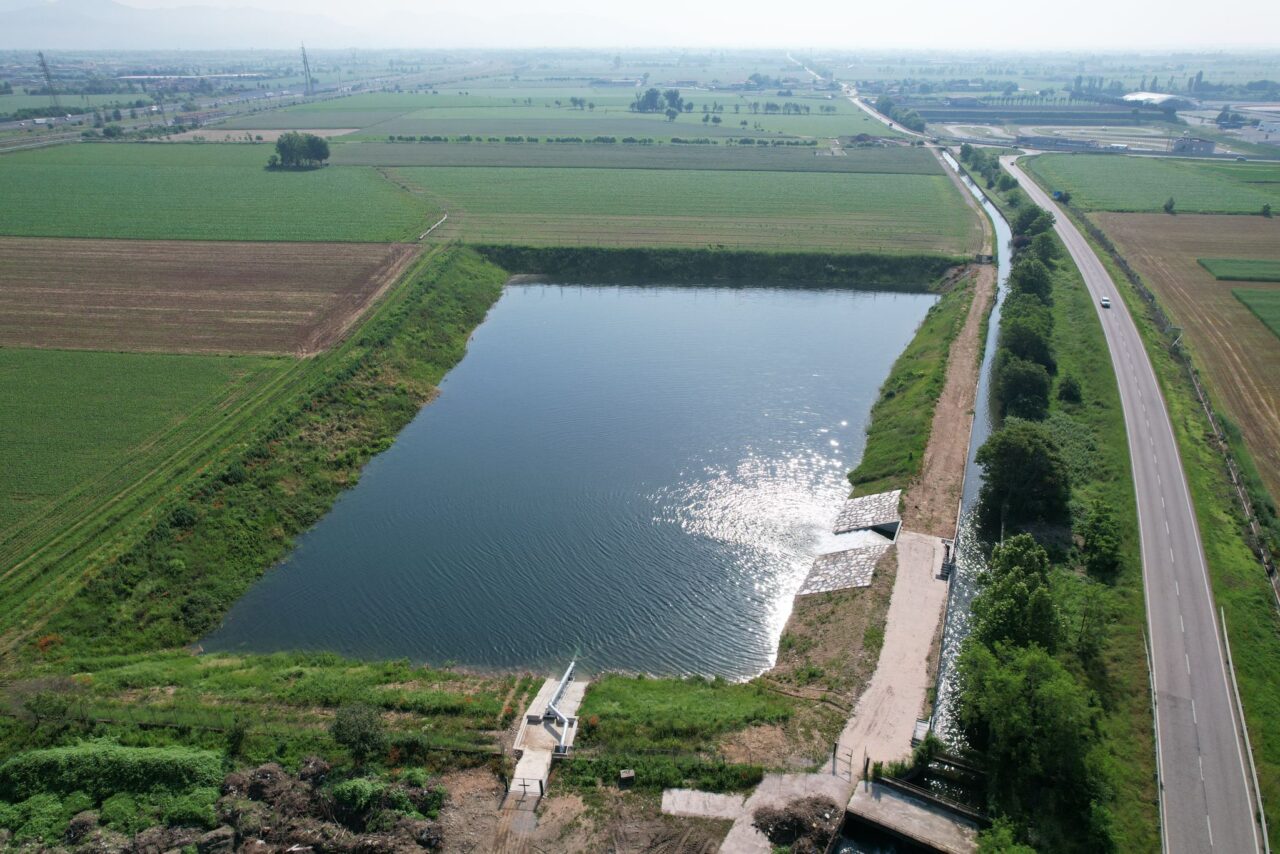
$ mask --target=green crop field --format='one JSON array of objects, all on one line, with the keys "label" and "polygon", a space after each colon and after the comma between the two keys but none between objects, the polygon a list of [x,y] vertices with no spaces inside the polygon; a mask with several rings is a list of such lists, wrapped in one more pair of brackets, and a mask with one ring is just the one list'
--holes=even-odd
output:
[{"label": "green crop field", "polygon": [[271,172],[263,168],[272,148],[266,145],[81,144],[17,153],[0,157],[0,184],[4,189],[4,202],[0,207],[0,234],[20,236],[173,239],[382,242],[414,237],[434,218],[423,198],[406,192],[367,167],[333,167],[301,172]]},{"label": "green crop field", "polygon": [[676,170],[426,167],[389,169],[391,177],[422,189],[437,206],[449,211],[449,221],[434,236],[496,243],[683,246],[721,245],[741,248],[943,253],[964,254],[976,251],[981,238],[980,224],[950,180],[942,175],[896,175],[851,173],[743,172]]},{"label": "green crop field", "polygon": [[1256,315],[1276,336],[1280,338],[1280,290],[1262,290],[1238,289],[1233,291],[1233,295]]},{"label": "green crop field", "polygon": [[1280,260],[1199,258],[1198,263],[1211,273],[1217,280],[1271,282],[1280,281]]},{"label": "green crop field", "polygon": [[334,163],[344,165],[399,166],[434,166],[545,167],[827,172],[867,172],[936,175],[943,174],[937,160],[924,149],[911,147],[850,148],[841,156],[831,156],[829,147],[769,146],[589,144],[419,143],[345,143],[332,145]]},{"label": "green crop field", "polygon": [[1035,157],[1025,161],[1049,189],[1070,191],[1073,206],[1087,210],[1159,212],[1168,198],[1174,197],[1177,212],[1224,213],[1260,213],[1263,204],[1280,205],[1280,164],[1224,162],[1166,158],[1052,154]]},{"label": "green crop field", "polygon": [[[363,94],[237,117],[220,126],[229,129],[334,128],[360,128],[359,138],[385,139],[388,135],[491,136],[629,136],[659,138],[708,136],[712,137],[749,136],[825,137],[858,135],[891,136],[898,135],[844,99],[805,95],[779,96],[774,92],[708,92],[684,90],[694,109],[670,121],[661,113],[636,113],[629,110],[633,90],[613,88],[598,90],[585,88],[487,90],[482,96],[467,90],[429,94]],[[789,102],[808,108],[808,114],[767,113],[768,103],[780,105]],[[580,97],[595,105],[593,109],[576,109],[569,105],[572,97]],[[704,118],[704,105],[721,120],[719,124]]]},{"label": "green crop field", "polygon": [[[44,579],[20,568],[42,561],[59,548],[59,541],[95,534],[113,513],[123,513],[144,480],[157,476],[160,490],[174,487],[174,477],[190,470],[192,459],[184,459],[176,471],[170,467],[187,451],[210,441],[229,425],[237,424],[247,404],[275,384],[296,361],[253,357],[210,357],[0,348],[0,397],[16,405],[0,407],[0,567],[0,597],[12,611],[26,598],[27,585]],[[215,453],[223,447],[214,439]]]}]

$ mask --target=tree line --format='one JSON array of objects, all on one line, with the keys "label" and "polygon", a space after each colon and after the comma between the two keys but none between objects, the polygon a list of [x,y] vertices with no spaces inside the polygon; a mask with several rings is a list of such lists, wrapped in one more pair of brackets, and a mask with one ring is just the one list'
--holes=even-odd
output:
[{"label": "tree line", "polygon": [[912,131],[921,132],[925,131],[925,120],[913,109],[899,104],[887,95],[882,95],[875,101],[875,109],[882,114]]},{"label": "tree line", "polygon": [[1083,501],[1084,494],[1095,489],[1090,482],[1073,483],[1073,472],[1082,471],[1064,434],[1089,432],[1088,422],[1069,417],[1085,404],[1079,380],[1060,373],[1054,342],[1055,287],[1079,286],[1060,276],[1068,262],[1052,229],[1054,216],[1030,202],[992,155],[965,145],[960,158],[991,187],[1002,188],[1013,234],[1014,257],[1001,314],[991,390],[999,426],[977,452],[984,474],[978,510],[979,523],[996,542],[973,599],[971,630],[957,662],[958,686],[955,727],[986,774],[986,806],[997,821],[983,836],[980,851],[1020,854],[1037,850],[1107,852],[1117,850],[1117,826],[1110,808],[1117,776],[1104,727],[1104,693],[1110,680],[1103,654],[1117,599],[1112,589],[1121,564],[1121,532],[1113,510],[1104,500]]}]

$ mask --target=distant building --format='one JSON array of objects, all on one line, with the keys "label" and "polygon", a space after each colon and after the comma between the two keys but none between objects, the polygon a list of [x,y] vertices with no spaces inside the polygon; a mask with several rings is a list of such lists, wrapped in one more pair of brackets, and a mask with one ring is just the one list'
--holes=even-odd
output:
[{"label": "distant building", "polygon": [[1201,155],[1213,154],[1217,145],[1214,141],[1185,136],[1174,140],[1170,150],[1175,153]]},{"label": "distant building", "polygon": [[986,105],[978,98],[966,96],[960,97],[951,97],[944,99],[944,105],[948,107],[982,107]]},{"label": "distant building", "polygon": [[1040,136],[1018,135],[1015,141],[1019,145],[1037,148],[1081,150],[1096,150],[1101,147],[1096,140],[1083,140],[1052,136]]}]

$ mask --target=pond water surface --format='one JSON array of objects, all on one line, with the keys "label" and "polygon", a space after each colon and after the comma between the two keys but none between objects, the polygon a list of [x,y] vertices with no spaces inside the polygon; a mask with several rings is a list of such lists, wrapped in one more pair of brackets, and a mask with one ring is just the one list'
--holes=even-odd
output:
[{"label": "pond water surface", "polygon": [[438,399],[422,411],[313,530],[300,537],[294,554],[251,589],[203,644],[209,650],[323,649],[361,657],[395,657],[484,668],[554,669],[576,656],[586,668],[745,678],[769,667],[795,592],[817,551],[831,549],[828,529],[847,488],[844,474],[861,456],[866,422],[880,385],[934,300],[932,295],[836,290],[510,285],[473,337],[466,358],[447,376]]}]

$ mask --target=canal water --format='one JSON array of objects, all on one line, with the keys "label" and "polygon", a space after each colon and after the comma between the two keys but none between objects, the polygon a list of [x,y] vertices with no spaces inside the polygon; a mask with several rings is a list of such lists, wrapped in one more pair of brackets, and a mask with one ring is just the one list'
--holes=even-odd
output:
[{"label": "canal water", "polygon": [[585,668],[746,678],[770,666],[793,596],[817,552],[830,549],[829,527],[848,489],[844,474],[860,459],[869,412],[884,378],[934,301],[934,295],[763,287],[747,288],[512,285],[475,332],[466,357],[445,379],[438,400],[425,408],[284,561],[253,587],[203,643],[205,650],[329,650],[360,657],[396,657],[477,667],[552,670],[576,656]]},{"label": "canal water", "polygon": [[[990,392],[1002,305],[1007,291],[1007,282],[1011,261],[1011,230],[1001,213],[969,178],[962,175],[962,180],[990,216],[995,228],[996,257],[998,276],[996,299],[990,317],[976,395],[975,415],[968,453],[955,567],[952,574],[940,658],[938,688],[933,722],[934,732],[957,747],[958,737],[951,731],[955,697],[955,664],[963,641],[969,634],[971,601],[977,590],[977,577],[985,567],[990,545],[980,538],[975,521],[976,509],[982,482],[982,470],[975,460],[976,453],[990,435],[998,420]],[[949,154],[943,154],[950,166],[957,169],[957,164]]]}]

